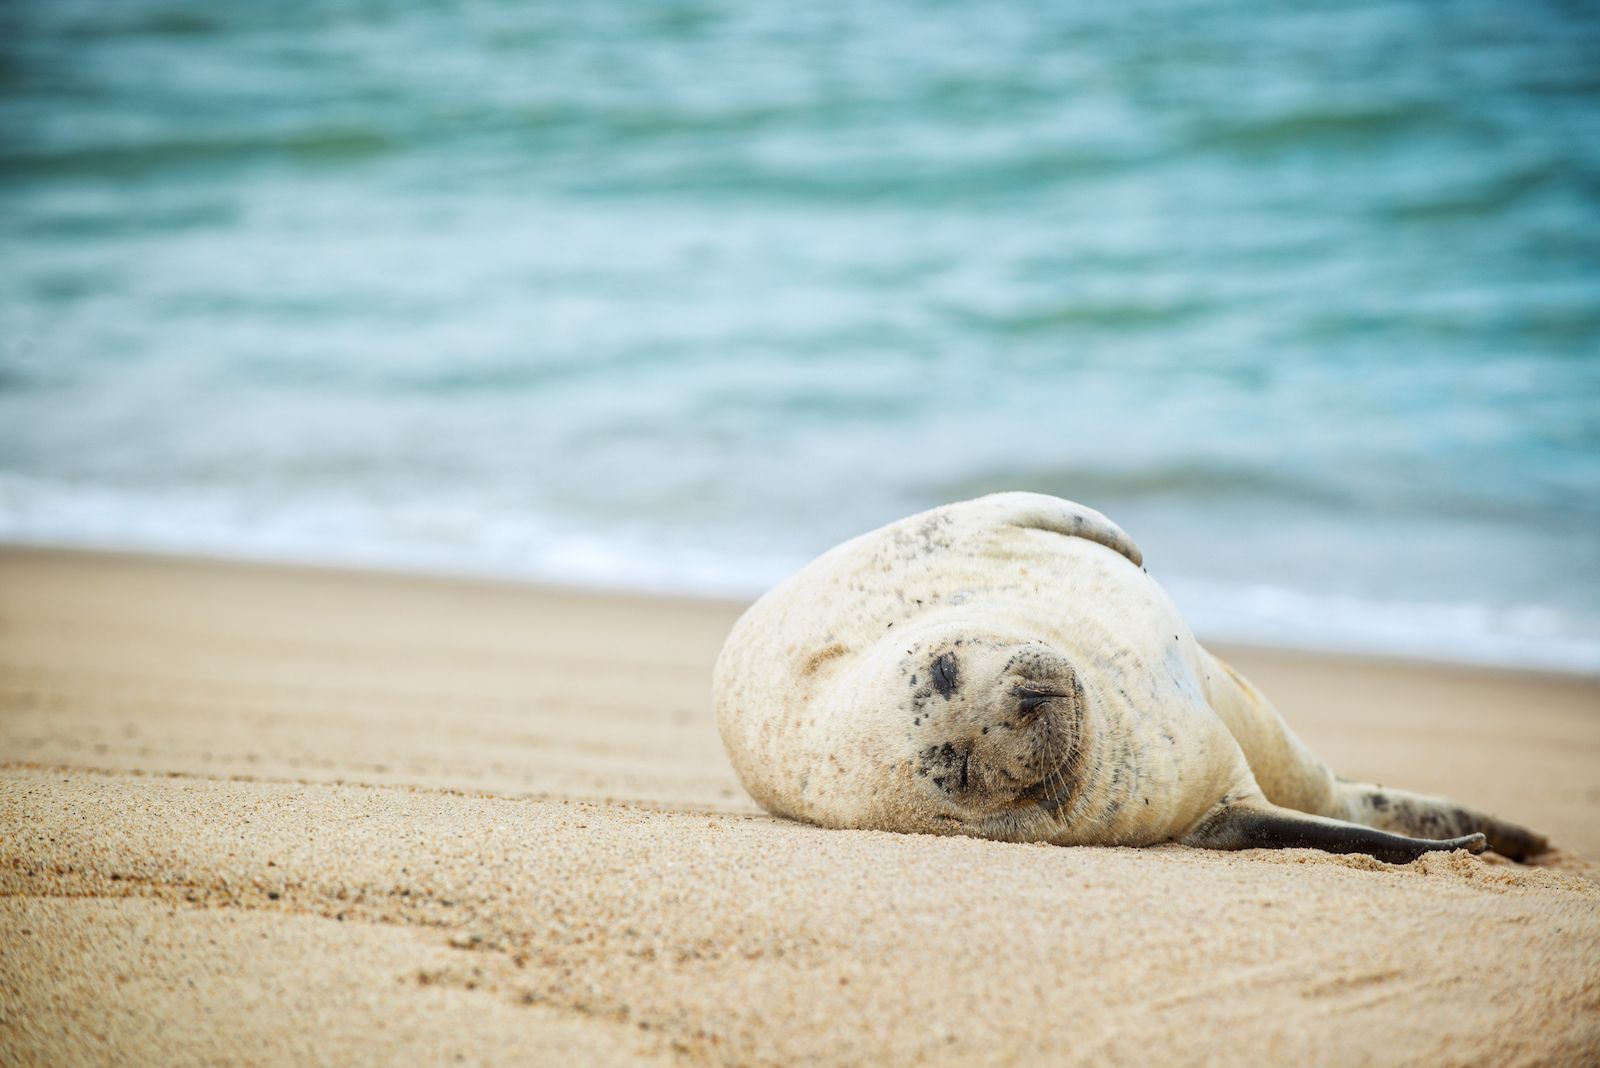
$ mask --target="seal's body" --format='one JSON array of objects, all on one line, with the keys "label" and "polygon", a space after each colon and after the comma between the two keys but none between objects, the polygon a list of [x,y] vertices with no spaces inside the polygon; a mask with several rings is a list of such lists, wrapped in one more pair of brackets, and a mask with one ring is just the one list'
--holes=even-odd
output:
[{"label": "seal's body", "polygon": [[853,539],[826,553],[763,597],[736,624],[718,660],[714,680],[719,726],[734,766],[752,796],[770,812],[823,825],[1072,844],[1143,845],[1173,840],[1213,848],[1306,846],[1403,862],[1429,850],[1491,847],[1516,859],[1545,848],[1533,833],[1439,799],[1340,781],[1300,742],[1251,684],[1199,645],[1125,533],[1102,514],[1064,499],[1008,492],[934,509]]}]

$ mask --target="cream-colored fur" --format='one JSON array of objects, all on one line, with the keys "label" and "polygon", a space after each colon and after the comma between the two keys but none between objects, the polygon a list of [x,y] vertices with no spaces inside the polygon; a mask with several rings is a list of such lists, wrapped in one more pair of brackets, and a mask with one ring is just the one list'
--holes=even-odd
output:
[{"label": "cream-colored fur", "polygon": [[972,835],[1013,841],[1141,845],[1177,839],[1220,848],[1305,844],[1403,859],[1429,848],[1476,844],[1466,838],[1433,844],[1356,830],[1350,823],[1433,836],[1487,832],[1495,846],[1518,856],[1544,845],[1535,835],[1443,801],[1341,782],[1295,737],[1266,699],[1195,640],[1169,598],[1143,569],[1140,551],[1119,527],[1091,508],[1035,493],[1004,493],[934,509],[860,536],[831,550],[761,598],[735,625],[714,669],[718,723],[734,767],[756,801],[777,814],[832,827]]}]

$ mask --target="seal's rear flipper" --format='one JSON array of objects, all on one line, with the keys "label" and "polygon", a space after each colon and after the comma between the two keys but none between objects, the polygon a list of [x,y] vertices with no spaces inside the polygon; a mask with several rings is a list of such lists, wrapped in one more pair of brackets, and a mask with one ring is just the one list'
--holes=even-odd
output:
[{"label": "seal's rear flipper", "polygon": [[1512,860],[1523,861],[1548,849],[1549,843],[1545,837],[1529,829],[1439,797],[1386,788],[1366,783],[1340,781],[1338,788],[1343,817],[1359,823],[1403,834],[1471,834],[1480,831],[1487,839],[1489,848]]},{"label": "seal's rear flipper", "polygon": [[1466,849],[1474,854],[1483,852],[1487,841],[1482,833],[1441,840],[1411,838],[1360,825],[1280,808],[1263,801],[1227,803],[1215,810],[1178,841],[1191,846],[1223,850],[1259,848],[1311,848],[1333,853],[1362,853],[1388,863],[1407,863],[1428,852]]}]

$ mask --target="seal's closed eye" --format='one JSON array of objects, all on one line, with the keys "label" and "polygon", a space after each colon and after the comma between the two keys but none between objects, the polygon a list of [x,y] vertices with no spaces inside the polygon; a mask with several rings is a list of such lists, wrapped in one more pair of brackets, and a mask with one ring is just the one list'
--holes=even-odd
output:
[{"label": "seal's closed eye", "polygon": [[953,696],[960,682],[959,664],[953,654],[947,652],[934,659],[931,670],[934,685],[938,692],[948,700]]}]

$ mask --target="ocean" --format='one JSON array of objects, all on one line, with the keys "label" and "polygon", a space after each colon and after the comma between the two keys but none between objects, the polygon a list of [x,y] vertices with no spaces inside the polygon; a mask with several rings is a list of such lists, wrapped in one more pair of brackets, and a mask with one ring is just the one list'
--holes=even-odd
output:
[{"label": "ocean", "polygon": [[1600,4],[1463,2],[1010,4],[857,0],[788,6],[722,2],[177,4],[174,0],[20,0],[0,6],[0,539],[426,569],[711,596],[750,597],[843,537],[943,501],[1014,487],[1064,495],[1105,511],[1127,529],[1202,636],[1600,674]]}]

